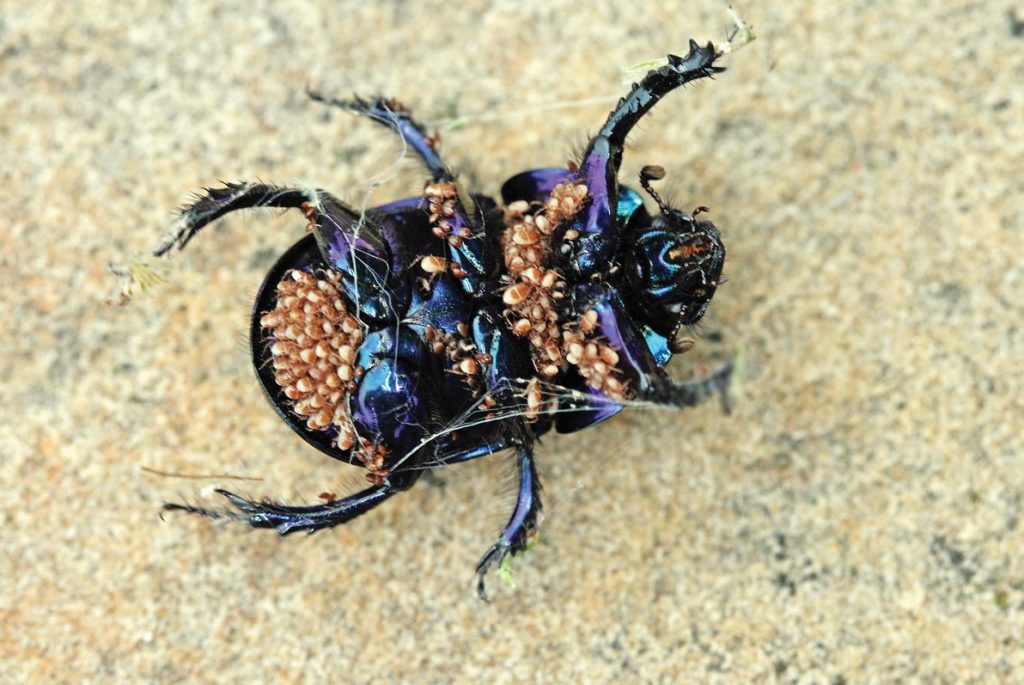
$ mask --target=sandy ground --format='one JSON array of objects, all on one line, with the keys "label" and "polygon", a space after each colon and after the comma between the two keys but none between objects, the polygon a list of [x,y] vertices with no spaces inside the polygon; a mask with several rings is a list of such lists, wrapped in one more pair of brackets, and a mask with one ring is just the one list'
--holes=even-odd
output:
[{"label": "sandy ground", "polygon": [[687,38],[720,39],[730,23],[719,1],[620,3],[587,10],[581,3],[111,2],[12,3],[0,13],[0,256],[3,356],[0,366],[0,523],[0,680],[6,683],[349,682],[719,682],[1021,682],[1024,678],[1024,461],[1022,431],[1024,352],[1024,30],[1009,3],[844,1],[741,4],[759,39],[725,61],[728,73],[669,96],[633,137],[623,178],[654,162],[667,168],[672,196],[682,205],[708,204],[727,241],[729,282],[715,299],[697,351],[673,366],[682,379],[694,360],[743,355],[748,368],[731,417],[716,410],[632,412],[582,434],[545,439],[540,458],[547,507],[541,543],[513,565],[514,589],[491,578],[492,604],[474,596],[472,567],[508,514],[511,461],[502,456],[451,469],[347,527],[311,537],[280,538],[272,533],[158,512],[167,499],[211,503],[214,486],[298,501],[357,487],[358,474],[302,445],[265,404],[248,364],[244,338],[251,298],[272,259],[302,233],[299,214],[252,213],[231,217],[171,262],[167,284],[121,308],[104,304],[118,285],[107,269],[155,244],[190,191],[223,179],[301,180],[331,189],[351,201],[377,203],[416,192],[423,175],[382,129],[306,101],[303,88],[398,95],[435,126],[464,116],[463,126],[444,128],[444,151],[472,187],[492,193],[516,170],[562,163],[581,147],[623,89],[623,68],[685,48]]}]

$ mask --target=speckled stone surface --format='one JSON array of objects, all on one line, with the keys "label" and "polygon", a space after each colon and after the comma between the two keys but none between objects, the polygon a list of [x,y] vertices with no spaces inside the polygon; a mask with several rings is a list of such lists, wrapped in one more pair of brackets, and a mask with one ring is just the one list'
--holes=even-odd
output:
[{"label": "speckled stone surface", "polygon": [[[118,285],[106,268],[154,245],[190,191],[223,179],[303,180],[373,204],[417,191],[423,177],[384,130],[306,101],[307,82],[335,95],[393,93],[432,123],[467,116],[464,126],[444,132],[444,151],[472,187],[496,194],[505,177],[524,168],[562,163],[587,139],[624,87],[622,68],[725,33],[729,19],[719,2],[577,3],[97,2],[10,3],[0,14],[0,324],[5,350],[0,360],[0,681],[5,683],[380,682],[710,682],[714,683],[1021,682],[1024,678],[1024,324],[1024,30],[1004,3],[844,1],[740,4],[759,39],[725,61],[728,73],[669,96],[633,137],[623,177],[652,162],[666,167],[671,195],[682,205],[708,204],[727,242],[729,284],[718,293],[703,331],[722,333],[722,343],[701,342],[692,360],[743,354],[748,368],[734,411],[637,411],[575,436],[551,436],[539,451],[547,506],[541,543],[514,565],[514,590],[493,579],[491,605],[474,596],[472,567],[508,516],[511,464],[507,456],[453,468],[345,528],[288,540],[246,527],[158,513],[166,499],[211,503],[214,486],[297,501],[356,487],[359,473],[305,448],[266,405],[248,365],[245,338],[249,302],[273,256],[302,234],[300,214],[250,213],[229,218],[171,261],[165,285],[121,308],[104,304]],[[685,378],[693,361],[682,358],[673,371]],[[214,478],[158,476],[153,470]]]}]

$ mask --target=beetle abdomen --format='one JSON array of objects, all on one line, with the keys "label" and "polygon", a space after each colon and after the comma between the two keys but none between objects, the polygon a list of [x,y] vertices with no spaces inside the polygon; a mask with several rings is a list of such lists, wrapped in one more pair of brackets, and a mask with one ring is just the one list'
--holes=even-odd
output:
[{"label": "beetle abdomen", "polygon": [[352,446],[353,434],[344,399],[354,388],[354,364],[356,351],[363,341],[362,325],[350,313],[339,290],[340,275],[332,270],[315,275],[293,268],[277,285],[277,306],[262,316],[259,322],[274,340],[271,346],[275,379],[299,416],[306,417],[307,426],[314,430],[331,425],[339,430],[338,447],[344,450]]}]

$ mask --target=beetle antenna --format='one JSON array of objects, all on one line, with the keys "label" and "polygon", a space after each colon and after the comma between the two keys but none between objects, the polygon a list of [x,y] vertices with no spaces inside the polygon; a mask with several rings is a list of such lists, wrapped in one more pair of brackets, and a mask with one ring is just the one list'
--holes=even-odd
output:
[{"label": "beetle antenna", "polygon": [[640,172],[640,183],[642,187],[655,201],[663,214],[670,214],[670,209],[660,196],[651,185],[651,181],[655,181],[660,180],[665,177],[666,173],[663,167],[655,165],[647,165],[642,168]]}]

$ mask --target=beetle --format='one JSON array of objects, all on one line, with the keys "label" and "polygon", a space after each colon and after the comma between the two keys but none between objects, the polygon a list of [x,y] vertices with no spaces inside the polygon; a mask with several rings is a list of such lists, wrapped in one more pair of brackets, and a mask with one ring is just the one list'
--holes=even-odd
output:
[{"label": "beetle", "polygon": [[201,229],[234,210],[261,207],[296,208],[304,214],[309,231],[272,265],[255,299],[250,332],[252,362],[262,388],[282,419],[307,442],[330,457],[365,468],[368,487],[352,495],[303,506],[253,500],[218,489],[234,508],[222,511],[174,502],[164,509],[242,520],[257,528],[312,532],[347,522],[412,486],[426,469],[469,461],[506,449],[514,449],[519,489],[508,523],[476,566],[478,594],[484,599],[486,571],[524,548],[536,531],[542,502],[533,449],[539,437],[551,430],[569,434],[610,418],[632,401],[691,408],[716,393],[725,398],[732,368],[729,362],[713,373],[681,384],[663,370],[674,354],[686,351],[694,341],[675,337],[681,328],[698,323],[721,282],[725,251],[718,229],[702,215],[705,206],[688,213],[668,205],[651,185],[665,174],[661,167],[644,166],[638,183],[659,207],[652,217],[637,191],[617,182],[626,136],[638,121],[670,90],[720,72],[715,46],[690,41],[686,57],[669,56],[666,64],[647,73],[613,109],[578,161],[564,167],[534,169],[512,176],[502,185],[500,205],[488,196],[464,192],[439,153],[437,140],[398,102],[384,98],[337,100],[310,91],[313,99],[369,118],[394,130],[425,165],[430,177],[421,195],[358,211],[323,189],[232,182],[203,192],[183,210],[174,231],[153,253],[160,257],[189,243]]}]

